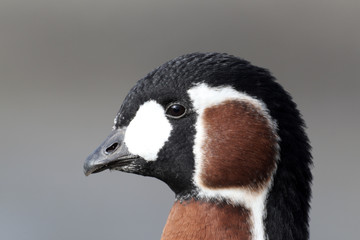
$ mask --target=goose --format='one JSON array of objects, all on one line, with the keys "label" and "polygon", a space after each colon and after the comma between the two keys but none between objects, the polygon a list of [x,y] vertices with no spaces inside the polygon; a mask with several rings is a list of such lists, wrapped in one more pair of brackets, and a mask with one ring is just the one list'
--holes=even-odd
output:
[{"label": "goose", "polygon": [[311,172],[312,158],[309,140],[305,132],[305,124],[297,107],[290,96],[266,69],[255,66],[243,59],[224,53],[191,53],[176,58],[167,62],[154,70],[137,82],[126,97],[115,119],[112,132],[106,139],[84,162],[84,175],[97,173],[108,169],[154,177],[166,183],[175,194],[175,200],[162,234],[161,240],[239,239],[244,240],[305,240],[309,238],[309,216],[312,176]]}]

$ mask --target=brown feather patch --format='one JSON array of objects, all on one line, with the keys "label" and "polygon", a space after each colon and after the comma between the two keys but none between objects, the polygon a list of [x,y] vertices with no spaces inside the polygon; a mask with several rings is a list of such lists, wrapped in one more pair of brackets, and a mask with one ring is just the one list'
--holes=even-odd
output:
[{"label": "brown feather patch", "polygon": [[174,203],[169,215],[168,220],[163,231],[161,240],[209,240],[250,240],[251,234],[250,232],[249,211],[241,207],[236,207],[226,204],[217,204],[209,202],[204,202],[192,200],[182,203],[178,201]]},{"label": "brown feather patch", "polygon": [[206,187],[213,188],[247,187],[253,190],[260,190],[270,179],[272,173],[276,166],[277,140],[269,121],[260,108],[246,101],[230,100],[204,110],[203,119],[205,130],[205,141],[202,147],[204,155],[200,178],[202,182]]}]

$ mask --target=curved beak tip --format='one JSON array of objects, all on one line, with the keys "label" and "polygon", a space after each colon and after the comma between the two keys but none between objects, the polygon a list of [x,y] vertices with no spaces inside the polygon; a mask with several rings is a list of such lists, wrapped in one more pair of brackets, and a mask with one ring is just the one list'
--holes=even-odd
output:
[{"label": "curved beak tip", "polygon": [[92,173],[91,172],[86,170],[87,169],[82,170],[84,171],[84,175],[87,176],[88,176]]},{"label": "curved beak tip", "polygon": [[87,160],[89,159],[87,159],[84,164],[83,167],[83,171],[86,177],[87,176],[88,176],[94,172],[95,170],[90,161]]}]

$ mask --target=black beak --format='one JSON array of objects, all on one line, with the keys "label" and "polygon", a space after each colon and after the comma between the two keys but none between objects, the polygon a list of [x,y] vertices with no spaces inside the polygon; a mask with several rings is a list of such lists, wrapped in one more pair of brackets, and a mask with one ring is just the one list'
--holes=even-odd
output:
[{"label": "black beak", "polygon": [[93,173],[97,173],[109,169],[120,168],[129,164],[139,157],[131,154],[128,150],[124,142],[125,129],[114,129],[111,133],[107,138],[86,160],[84,164],[84,174],[87,176]]}]

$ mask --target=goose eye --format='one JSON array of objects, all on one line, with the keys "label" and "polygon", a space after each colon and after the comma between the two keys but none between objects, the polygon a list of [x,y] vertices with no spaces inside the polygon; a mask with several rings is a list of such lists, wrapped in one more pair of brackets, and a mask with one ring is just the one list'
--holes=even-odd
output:
[{"label": "goose eye", "polygon": [[184,116],[186,112],[186,108],[182,105],[177,103],[175,104],[171,104],[171,105],[167,107],[166,111],[166,115],[169,117],[174,118],[180,118]]}]

